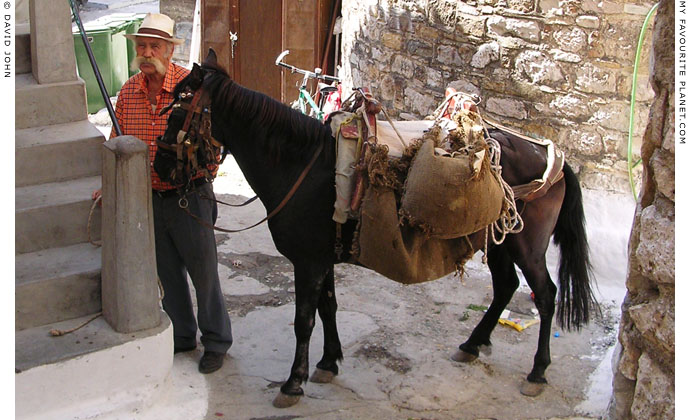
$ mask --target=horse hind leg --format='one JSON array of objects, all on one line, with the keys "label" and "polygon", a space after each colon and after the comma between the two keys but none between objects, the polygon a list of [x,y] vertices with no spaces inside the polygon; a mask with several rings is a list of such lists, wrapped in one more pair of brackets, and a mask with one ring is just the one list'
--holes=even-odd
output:
[{"label": "horse hind leg", "polygon": [[330,383],[339,372],[339,370],[337,362],[343,359],[342,349],[337,329],[336,318],[337,304],[335,292],[334,277],[334,271],[332,267],[326,277],[319,300],[318,307],[318,313],[322,321],[324,333],[324,342],[323,357],[317,364],[316,369],[310,378],[310,382],[321,383]]},{"label": "horse hind leg", "polygon": [[551,362],[550,355],[550,338],[552,321],[555,310],[555,298],[557,291],[555,284],[551,280],[546,265],[544,256],[541,260],[533,264],[529,264],[519,265],[527,281],[535,296],[535,304],[539,313],[540,319],[540,325],[537,351],[534,357],[533,368],[527,377],[527,381],[523,384],[520,390],[523,395],[534,396],[540,395],[547,383],[545,376],[545,371]]},{"label": "horse hind leg", "polygon": [[501,314],[506,307],[519,285],[519,280],[512,260],[505,245],[500,245],[489,250],[488,257],[488,265],[491,273],[494,297],[490,306],[471,334],[467,341],[463,343],[451,358],[455,361],[462,362],[471,362],[479,356],[479,351],[481,346],[491,347],[490,337],[493,330],[497,324]]}]

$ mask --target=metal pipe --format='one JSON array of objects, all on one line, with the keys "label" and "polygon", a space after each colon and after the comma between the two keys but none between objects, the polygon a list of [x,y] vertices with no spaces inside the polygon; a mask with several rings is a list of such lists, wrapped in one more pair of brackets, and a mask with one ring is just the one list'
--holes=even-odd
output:
[{"label": "metal pipe", "polygon": [[91,64],[107,109],[113,124],[117,136],[121,136],[122,132],[118,122],[115,116],[114,110],[108,94],[105,88],[103,80],[87,38],[76,6],[73,0],[69,0],[69,1],[75,20],[80,31],[81,37]]}]

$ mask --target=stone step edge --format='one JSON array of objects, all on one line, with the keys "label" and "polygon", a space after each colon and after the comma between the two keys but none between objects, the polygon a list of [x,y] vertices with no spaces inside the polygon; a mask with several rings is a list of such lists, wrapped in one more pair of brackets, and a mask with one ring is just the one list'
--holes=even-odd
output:
[{"label": "stone step edge", "polygon": [[61,278],[82,273],[89,273],[101,270],[101,248],[87,242],[61,247],[51,248],[15,255],[15,287],[20,287],[22,284],[45,281],[57,278]]},{"label": "stone step edge", "polygon": [[101,187],[101,175],[86,177],[62,181],[18,187],[15,188],[15,212],[19,212],[57,206],[67,205],[84,201],[91,200],[91,195],[94,190]]},{"label": "stone step edge", "polygon": [[15,149],[18,150],[51,145],[59,145],[65,143],[72,143],[81,141],[98,140],[105,141],[105,137],[101,131],[92,123],[87,119],[82,120],[44,126],[24,128],[15,130]]},{"label": "stone step edge", "polygon": [[[69,323],[63,323],[37,328],[33,331],[37,346],[57,347],[55,340],[79,342],[85,349],[81,352],[49,363],[33,364],[15,374],[15,411],[17,418],[100,418],[118,413],[135,413],[145,409],[165,395],[171,374],[173,359],[173,332],[169,318],[161,311],[161,322],[159,326],[131,334],[120,334],[113,331],[101,317],[77,332],[61,337],[49,337],[44,335],[52,328],[66,328]],[[21,337],[17,332],[16,356],[22,351],[26,340],[32,339],[28,332]],[[99,337],[100,343],[97,350],[95,343],[91,345],[83,339],[85,333]]]}]

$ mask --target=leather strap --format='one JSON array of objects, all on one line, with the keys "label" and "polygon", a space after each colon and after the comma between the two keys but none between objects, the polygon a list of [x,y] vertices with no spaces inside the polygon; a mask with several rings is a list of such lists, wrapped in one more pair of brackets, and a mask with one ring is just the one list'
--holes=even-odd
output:
[{"label": "leather strap", "polygon": [[[201,219],[197,216],[191,213],[188,208],[183,207],[184,211],[201,224],[206,227],[219,231],[229,233],[235,233],[244,231],[253,228],[275,216],[287,203],[292,197],[299,187],[323,150],[323,143],[320,143],[315,153],[290,190],[276,208],[275,208],[264,218],[251,226],[240,229],[225,229],[217,227]],[[255,199],[251,199],[252,202]]]}]

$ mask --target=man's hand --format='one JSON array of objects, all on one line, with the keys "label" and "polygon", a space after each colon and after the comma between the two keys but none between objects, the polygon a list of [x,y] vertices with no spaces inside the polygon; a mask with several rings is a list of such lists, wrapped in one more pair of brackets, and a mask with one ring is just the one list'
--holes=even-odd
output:
[{"label": "man's hand", "polygon": [[101,206],[102,206],[102,202],[100,201],[102,194],[102,190],[103,189],[99,188],[92,193],[92,200],[96,201],[97,199],[98,201],[98,205]]}]

